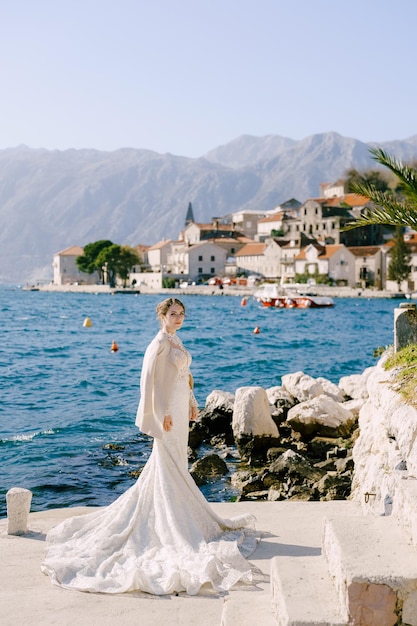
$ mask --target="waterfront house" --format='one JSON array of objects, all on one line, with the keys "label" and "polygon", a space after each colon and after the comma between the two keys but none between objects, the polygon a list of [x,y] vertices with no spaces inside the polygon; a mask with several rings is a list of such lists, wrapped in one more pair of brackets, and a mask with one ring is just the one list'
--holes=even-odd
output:
[{"label": "waterfront house", "polygon": [[316,276],[329,276],[337,285],[355,286],[355,258],[351,251],[342,244],[321,245],[317,243],[315,244],[310,244],[300,250],[299,254],[294,258],[295,274],[308,274],[313,278]]},{"label": "waterfront house", "polygon": [[348,247],[360,245],[379,245],[385,242],[387,234],[387,229],[381,225],[372,225],[364,227],[360,227],[347,231],[341,231],[341,228],[362,214],[372,206],[368,198],[357,194],[350,193],[335,197],[313,198],[308,200],[300,207],[298,217],[292,217],[283,221],[283,234],[285,238],[296,238],[301,234],[314,239],[323,244],[343,244]]},{"label": "waterfront house", "polygon": [[223,275],[225,270],[226,261],[228,254],[225,248],[209,240],[199,242],[193,245],[183,242],[176,242],[172,245],[170,253],[167,258],[167,266],[170,276],[175,277],[188,279],[194,281],[202,280],[210,276]]},{"label": "waterfront house", "polygon": [[88,274],[79,270],[76,264],[76,258],[84,254],[84,249],[77,245],[73,245],[55,254],[53,258],[53,283],[56,285],[61,285],[78,284],[82,285],[95,284],[99,281],[98,273]]},{"label": "waterfront house", "polygon": [[349,247],[349,251],[355,256],[355,276],[354,285],[363,288],[375,287],[378,289],[382,289],[385,282],[384,261],[384,254],[381,246],[355,246]]},{"label": "waterfront house", "polygon": [[164,270],[166,270],[167,262],[167,258],[171,251],[171,247],[172,243],[171,240],[164,239],[156,243],[151,246],[147,249],[147,262],[150,269],[154,272],[160,272],[164,273]]},{"label": "waterfront house", "polygon": [[260,275],[269,279],[285,280],[291,283],[294,277],[293,264],[294,256],[300,251],[299,242],[285,240],[277,238],[269,238],[262,242],[253,242],[246,245],[237,253],[236,258],[237,273],[242,272]]},{"label": "waterfront house", "polygon": [[270,237],[279,236],[283,236],[283,221],[285,217],[285,213],[282,211],[277,211],[270,215],[258,220],[257,227],[256,240],[261,242]]},{"label": "waterfront house", "polygon": [[244,234],[235,228],[234,224],[228,223],[222,223],[220,219],[214,218],[212,223],[199,223],[191,222],[186,225],[180,236],[181,240],[188,244],[194,244],[201,241],[210,240],[231,239],[238,240],[244,236]]}]

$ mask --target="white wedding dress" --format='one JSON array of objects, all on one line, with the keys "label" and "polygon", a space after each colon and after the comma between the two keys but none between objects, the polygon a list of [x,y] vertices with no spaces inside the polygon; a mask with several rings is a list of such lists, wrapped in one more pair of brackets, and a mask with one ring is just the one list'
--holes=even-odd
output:
[{"label": "white wedding dress", "polygon": [[240,516],[229,520],[217,516],[196,485],[188,470],[187,454],[190,392],[189,385],[189,369],[191,358],[177,336],[171,338],[171,358],[178,369],[170,404],[173,427],[160,438],[155,438],[151,455],[136,483],[109,506],[87,515],[69,518],[48,533],[46,541],[46,554],[41,567],[43,572],[49,575],[53,583],[68,588],[91,592],[114,593],[141,591],[158,595],[182,592],[195,595],[206,582],[219,591],[229,590],[237,581],[248,582],[252,581],[252,569],[246,558],[256,547],[253,515]]}]

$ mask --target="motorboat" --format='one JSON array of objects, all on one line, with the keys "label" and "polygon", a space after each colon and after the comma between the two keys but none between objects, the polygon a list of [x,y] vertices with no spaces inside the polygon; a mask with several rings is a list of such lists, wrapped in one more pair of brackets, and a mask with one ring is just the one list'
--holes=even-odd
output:
[{"label": "motorboat", "polygon": [[319,296],[309,293],[301,293],[295,289],[271,284],[265,284],[261,289],[254,293],[254,297],[263,307],[278,308],[300,308],[304,309],[313,308],[326,308],[335,306],[332,298],[324,296]]}]

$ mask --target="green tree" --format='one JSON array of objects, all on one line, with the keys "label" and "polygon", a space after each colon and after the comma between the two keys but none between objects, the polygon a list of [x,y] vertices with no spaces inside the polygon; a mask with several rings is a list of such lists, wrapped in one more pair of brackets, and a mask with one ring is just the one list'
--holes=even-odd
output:
[{"label": "green tree", "polygon": [[102,249],[96,260],[97,264],[104,268],[107,281],[111,287],[114,287],[116,283],[116,277],[122,278],[123,286],[126,286],[126,281],[133,266],[140,264],[140,258],[136,251],[128,246],[122,246],[117,244],[113,244]]},{"label": "green tree", "polygon": [[355,185],[362,184],[372,185],[376,190],[383,192],[389,190],[389,183],[386,177],[378,170],[368,170],[362,173],[353,168],[353,169],[348,170],[344,183],[347,190],[351,191]]},{"label": "green tree", "polygon": [[125,287],[130,272],[133,267],[140,264],[141,260],[136,250],[128,246],[122,246],[115,244],[109,240],[101,240],[96,242],[87,244],[84,248],[84,254],[76,259],[77,266],[80,270],[90,274],[97,271],[103,284],[107,282],[114,288],[117,276],[121,278]]},{"label": "green tree", "polygon": [[129,274],[133,267],[140,264],[141,260],[136,250],[128,246],[121,246],[120,248],[116,271],[117,271],[117,275],[123,282],[123,286],[126,287],[126,283],[129,276]]},{"label": "green tree", "polygon": [[358,218],[344,226],[341,230],[349,230],[353,228],[375,224],[382,224],[394,226],[407,227],[413,230],[417,230],[417,169],[403,163],[380,148],[371,148],[370,153],[377,162],[386,167],[394,174],[398,182],[396,195],[390,190],[382,191],[376,188],[374,183],[366,182],[352,182],[351,187],[352,191],[369,198],[373,204],[373,208],[369,208]]},{"label": "green tree", "polygon": [[102,266],[98,261],[98,257],[103,250],[113,245],[113,243],[109,240],[100,240],[96,242],[87,244],[84,248],[84,254],[76,258],[76,264],[80,271],[91,274],[97,271],[102,283],[104,283],[104,274]]},{"label": "green tree", "polygon": [[113,244],[102,249],[98,255],[96,260],[97,264],[101,266],[105,275],[105,282],[109,283],[110,287],[115,287],[119,260],[120,258],[121,246],[117,244]]},{"label": "green tree", "polygon": [[394,241],[394,245],[391,251],[391,257],[388,269],[388,276],[389,280],[396,281],[400,292],[401,290],[401,285],[402,281],[408,279],[410,272],[411,255],[406,243],[405,244],[403,233],[403,228],[397,225],[396,230],[396,236]]}]

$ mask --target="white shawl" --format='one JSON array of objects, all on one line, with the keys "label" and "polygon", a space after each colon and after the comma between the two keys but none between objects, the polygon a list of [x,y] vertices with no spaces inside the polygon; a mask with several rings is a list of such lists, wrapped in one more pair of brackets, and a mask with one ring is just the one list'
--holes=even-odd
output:
[{"label": "white shawl", "polygon": [[163,331],[159,331],[147,348],[145,352],[142,368],[140,386],[141,395],[136,418],[136,424],[142,432],[156,438],[161,438],[163,434],[163,425],[164,417],[169,414],[169,403],[172,392],[172,387],[177,375],[177,368],[169,356],[171,349],[170,341]]}]

